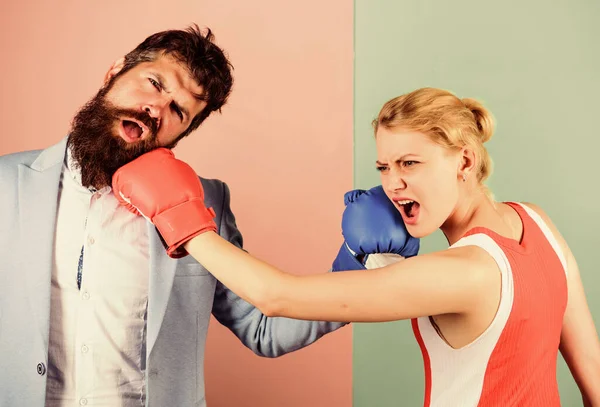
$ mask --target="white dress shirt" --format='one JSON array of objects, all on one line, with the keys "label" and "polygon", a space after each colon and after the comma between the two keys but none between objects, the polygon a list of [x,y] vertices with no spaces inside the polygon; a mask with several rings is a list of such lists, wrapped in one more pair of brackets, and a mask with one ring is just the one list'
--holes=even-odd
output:
[{"label": "white dress shirt", "polygon": [[[69,151],[61,175],[54,247],[54,260],[51,281],[51,301],[48,369],[46,407],[84,406],[105,407],[130,407],[145,406],[144,372],[145,368],[145,343],[149,264],[149,243],[146,220],[129,212],[119,205],[109,186],[98,191],[91,191],[81,185],[80,171],[74,167]],[[81,289],[77,288],[77,271],[82,245],[84,249]]]}]

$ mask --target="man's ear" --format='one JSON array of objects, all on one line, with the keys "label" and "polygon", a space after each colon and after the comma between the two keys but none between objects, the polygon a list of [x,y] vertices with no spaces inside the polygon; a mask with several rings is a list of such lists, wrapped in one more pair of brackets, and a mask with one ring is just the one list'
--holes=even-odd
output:
[{"label": "man's ear", "polygon": [[124,66],[125,58],[123,57],[118,59],[117,59],[106,73],[104,79],[104,85],[107,85],[111,79],[121,71]]}]

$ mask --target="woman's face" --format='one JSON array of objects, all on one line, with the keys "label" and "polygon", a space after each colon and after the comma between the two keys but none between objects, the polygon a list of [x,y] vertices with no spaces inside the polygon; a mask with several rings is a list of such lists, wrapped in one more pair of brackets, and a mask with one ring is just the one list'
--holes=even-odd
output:
[{"label": "woman's face", "polygon": [[381,126],[376,133],[377,157],[377,168],[380,172],[382,185],[386,194],[393,202],[401,214],[409,233],[413,236],[419,238],[429,235],[439,228],[453,213],[459,199],[459,185],[461,162],[461,154],[434,143],[426,134],[400,129],[387,129]]}]

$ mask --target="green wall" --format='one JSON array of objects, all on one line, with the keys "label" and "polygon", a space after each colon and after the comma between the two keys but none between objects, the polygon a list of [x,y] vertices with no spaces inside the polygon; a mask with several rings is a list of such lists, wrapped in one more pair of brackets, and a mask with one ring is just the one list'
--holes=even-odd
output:
[{"label": "green wall", "polygon": [[[497,132],[487,146],[496,165],[489,184],[498,200],[530,201],[541,205],[552,218],[568,241],[578,261],[589,301],[596,323],[600,327],[600,262],[599,249],[600,213],[598,209],[597,168],[600,134],[597,122],[600,111],[600,3],[594,0],[561,0],[552,3],[540,0],[500,1],[355,0],[355,188],[367,188],[380,183],[375,168],[376,152],[370,124],[384,102],[393,97],[420,87],[429,86],[448,89],[461,96],[481,99],[497,118]],[[422,360],[408,321],[394,323],[354,325],[354,407],[422,406],[424,385]],[[562,359],[559,363],[559,382],[563,406],[581,406],[579,392]],[[445,241],[439,233],[424,240],[423,252],[446,248]]]}]

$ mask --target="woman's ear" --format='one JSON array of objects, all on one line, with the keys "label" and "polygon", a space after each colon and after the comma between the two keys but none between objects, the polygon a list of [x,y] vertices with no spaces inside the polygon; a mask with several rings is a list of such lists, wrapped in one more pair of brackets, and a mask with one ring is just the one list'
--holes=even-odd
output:
[{"label": "woman's ear", "polygon": [[474,173],[476,169],[476,157],[473,148],[469,146],[464,146],[460,152],[460,156],[458,172],[458,177],[465,181],[469,176],[469,175]]}]

